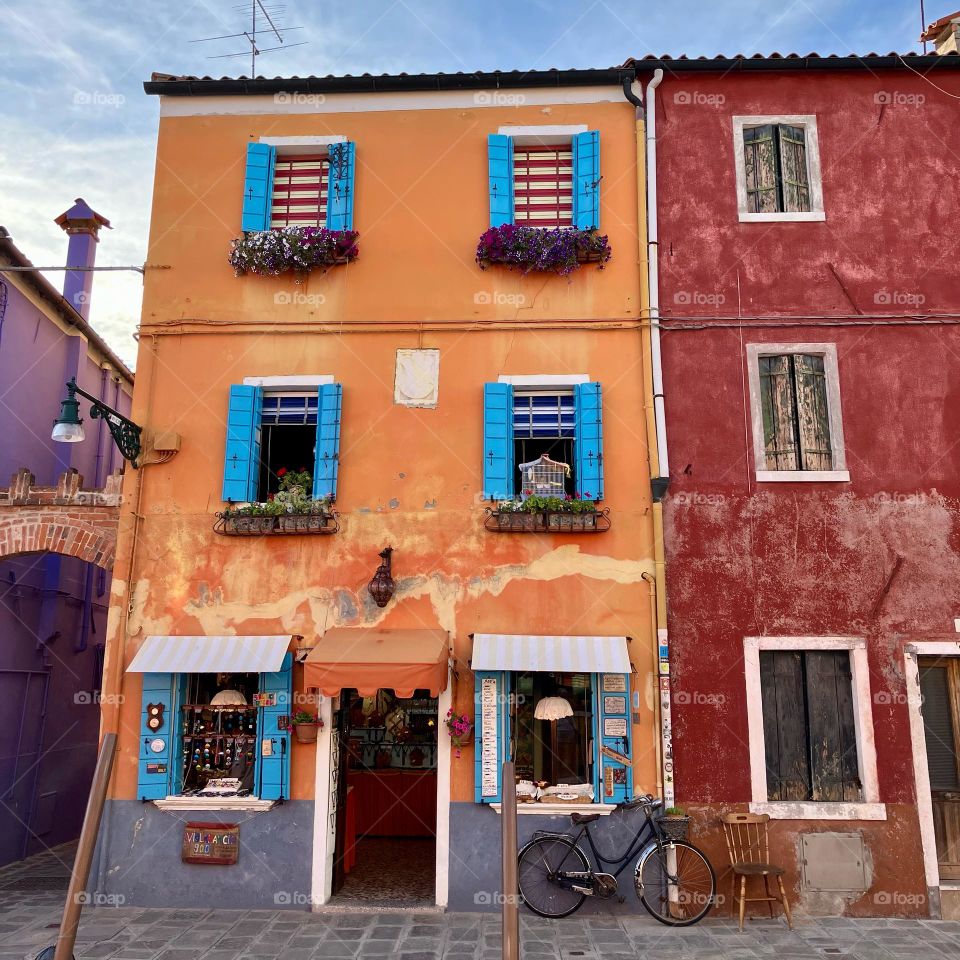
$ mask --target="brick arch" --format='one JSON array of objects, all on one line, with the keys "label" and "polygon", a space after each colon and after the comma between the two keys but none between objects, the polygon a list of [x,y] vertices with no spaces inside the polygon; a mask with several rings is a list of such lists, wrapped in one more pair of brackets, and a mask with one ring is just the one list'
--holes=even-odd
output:
[{"label": "brick arch", "polygon": [[49,552],[75,557],[111,571],[115,557],[119,511],[121,474],[111,475],[104,490],[86,491],[82,490],[82,478],[74,469],[62,475],[56,487],[37,487],[31,474],[25,469],[15,474],[7,493],[0,491],[0,559],[20,554]]}]

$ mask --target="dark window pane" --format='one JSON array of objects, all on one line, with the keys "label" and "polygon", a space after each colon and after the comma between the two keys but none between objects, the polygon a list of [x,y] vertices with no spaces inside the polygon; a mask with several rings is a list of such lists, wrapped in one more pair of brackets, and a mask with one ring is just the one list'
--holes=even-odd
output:
[{"label": "dark window pane", "polygon": [[920,682],[922,697],[922,708],[930,785],[933,790],[960,790],[957,772],[956,746],[951,714],[949,681],[946,668],[941,666],[923,666],[920,671]]}]

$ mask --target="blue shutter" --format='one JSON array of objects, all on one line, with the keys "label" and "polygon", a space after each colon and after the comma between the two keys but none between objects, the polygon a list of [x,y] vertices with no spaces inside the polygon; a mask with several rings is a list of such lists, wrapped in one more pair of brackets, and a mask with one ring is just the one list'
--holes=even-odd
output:
[{"label": "blue shutter", "polygon": [[[632,730],[630,714],[630,675],[607,675],[621,680],[624,688],[623,692],[604,691],[603,674],[594,675],[599,728],[597,740],[604,746],[618,754],[632,759]],[[599,757],[594,756],[597,763],[598,802],[619,804],[633,795],[633,778],[632,767],[605,756],[599,750]],[[626,737],[605,736],[605,722],[608,718],[615,722],[623,720],[626,725]],[[611,796],[607,794],[605,772],[611,768],[615,773]],[[623,779],[619,784],[616,779]]]},{"label": "blue shutter", "polygon": [[230,390],[226,438],[222,500],[232,502],[256,502],[259,473],[262,406],[262,387],[232,384]]},{"label": "blue shutter", "polygon": [[574,391],[576,411],[575,422],[575,446],[574,453],[576,464],[575,486],[583,499],[604,500],[603,463],[603,442],[601,396],[601,384],[597,382],[576,384]]},{"label": "blue shutter", "polygon": [[248,142],[247,147],[246,168],[244,185],[241,227],[242,231],[267,231],[270,226],[274,169],[276,148],[264,143]]},{"label": "blue shutter", "polygon": [[331,145],[329,152],[329,171],[327,201],[327,228],[331,230],[353,230],[353,203],[355,188],[355,143],[348,141]]},{"label": "blue shutter", "polygon": [[511,137],[492,133],[488,138],[488,164],[490,227],[514,223],[513,141]]},{"label": "blue shutter", "polygon": [[[501,802],[501,770],[504,757],[504,708],[506,699],[503,673],[479,671],[475,673],[475,699],[474,722],[475,757],[475,802],[480,803]],[[483,680],[492,680],[495,684],[495,708],[497,713],[495,750],[494,757],[496,768],[495,792],[484,795],[483,772],[483,758],[482,704],[481,693]]]},{"label": "blue shutter", "polygon": [[[173,697],[173,675],[169,673],[143,673],[142,678],[142,695],[137,797],[143,800],[164,799],[169,794],[170,770],[172,753],[171,746],[176,734],[177,719]],[[157,731],[151,730],[147,724],[148,716],[147,707],[149,703],[164,705],[163,726]],[[155,753],[149,745],[156,740],[163,741],[163,749]]]},{"label": "blue shutter", "polygon": [[314,469],[313,494],[314,500],[329,496],[331,500],[336,499],[338,478],[342,397],[342,385],[335,383],[319,386]]},{"label": "blue shutter", "polygon": [[512,498],[514,492],[513,386],[509,384],[485,383],[484,388],[483,471],[483,496],[487,499],[500,500]]},{"label": "blue shutter", "polygon": [[[258,794],[260,799],[271,800],[288,799],[290,795],[290,730],[280,730],[279,717],[290,717],[292,701],[292,669],[293,655],[288,651],[285,655],[280,671],[260,674],[260,693],[276,694],[276,705],[262,708],[259,727],[258,758]],[[271,756],[264,756],[264,742],[269,742]]]},{"label": "blue shutter", "polygon": [[598,131],[589,131],[572,136],[573,169],[573,225],[580,229],[599,229],[599,223],[600,143]]}]

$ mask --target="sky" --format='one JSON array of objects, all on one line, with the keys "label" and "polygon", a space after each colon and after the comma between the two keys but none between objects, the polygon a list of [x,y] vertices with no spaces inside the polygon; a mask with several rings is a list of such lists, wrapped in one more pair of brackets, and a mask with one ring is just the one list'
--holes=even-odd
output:
[{"label": "sky", "polygon": [[[207,59],[245,49],[243,39],[198,43],[197,39],[238,32],[249,25],[249,0],[135,0],[0,0],[0,222],[35,265],[65,264],[66,237],[52,220],[81,196],[114,227],[101,233],[97,265],[142,265],[146,255],[159,101],[143,94],[142,83],[154,72],[238,77],[249,72],[249,59]],[[257,72],[266,76],[606,67],[649,54],[857,53],[919,50],[920,0],[679,0],[657,5],[619,0],[357,0],[286,0],[282,24],[304,28],[287,34],[287,42],[306,44],[261,56]],[[90,318],[93,326],[131,367],[136,359],[135,330],[140,317],[141,279],[137,273],[99,273],[95,279]],[[925,0],[927,23],[954,11],[958,1]],[[59,289],[64,274],[50,272],[47,276]]]}]

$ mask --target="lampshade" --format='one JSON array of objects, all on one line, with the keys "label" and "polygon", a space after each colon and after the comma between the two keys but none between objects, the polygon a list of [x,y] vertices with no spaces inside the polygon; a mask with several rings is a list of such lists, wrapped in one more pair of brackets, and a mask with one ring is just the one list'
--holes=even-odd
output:
[{"label": "lampshade", "polygon": [[545,697],[538,701],[535,707],[534,714],[535,719],[555,721],[565,717],[572,716],[574,712],[572,707],[568,700],[562,697]]},{"label": "lampshade", "polygon": [[51,435],[51,439],[58,442],[72,443],[84,441],[84,431],[81,418],[79,416],[79,403],[76,399],[73,388],[68,383],[68,396],[61,401],[61,409],[59,418],[55,421]]},{"label": "lampshade", "polygon": [[84,430],[82,423],[59,422],[58,420],[54,425],[51,435],[51,439],[58,442],[70,443],[74,443],[83,441],[85,437]]}]

